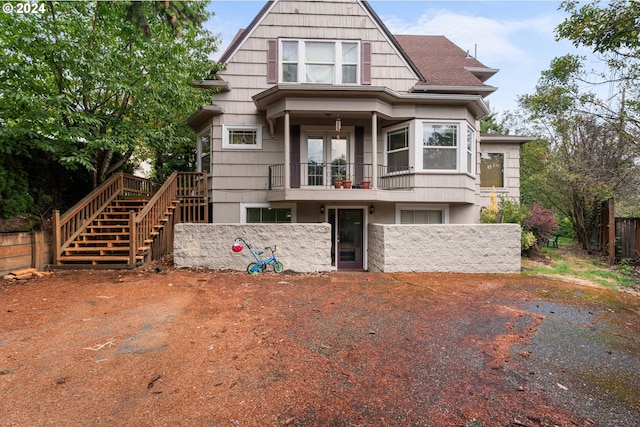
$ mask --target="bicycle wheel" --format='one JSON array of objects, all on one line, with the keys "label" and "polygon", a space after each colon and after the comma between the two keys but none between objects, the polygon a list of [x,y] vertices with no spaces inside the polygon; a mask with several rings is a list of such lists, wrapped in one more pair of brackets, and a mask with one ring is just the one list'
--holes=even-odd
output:
[{"label": "bicycle wheel", "polygon": [[258,274],[260,270],[260,268],[257,263],[253,262],[247,266],[247,272],[250,274]]},{"label": "bicycle wheel", "polygon": [[284,269],[283,264],[279,261],[275,261],[273,265],[274,272],[277,273],[282,273]]}]

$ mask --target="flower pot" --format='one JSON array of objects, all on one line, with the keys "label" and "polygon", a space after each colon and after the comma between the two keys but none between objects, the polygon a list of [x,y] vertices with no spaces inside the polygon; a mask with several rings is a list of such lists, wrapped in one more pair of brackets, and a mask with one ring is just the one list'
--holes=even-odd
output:
[{"label": "flower pot", "polygon": [[350,189],[352,185],[352,182],[350,181],[343,181],[343,187],[346,189]]},{"label": "flower pot", "polygon": [[370,181],[361,181],[361,188],[364,189],[370,189]]},{"label": "flower pot", "polygon": [[334,187],[337,189],[341,188],[342,184],[342,181],[338,180],[335,180],[334,183]]}]

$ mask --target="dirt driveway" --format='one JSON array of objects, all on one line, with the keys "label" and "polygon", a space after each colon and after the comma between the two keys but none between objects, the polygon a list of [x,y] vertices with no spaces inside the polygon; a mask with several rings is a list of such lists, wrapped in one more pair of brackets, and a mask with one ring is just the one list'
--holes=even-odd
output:
[{"label": "dirt driveway", "polygon": [[640,296],[516,275],[404,274],[247,275],[243,274],[168,269],[156,274],[153,269],[133,271],[60,271],[48,278],[19,283],[0,282],[0,426],[555,426],[640,426]]}]

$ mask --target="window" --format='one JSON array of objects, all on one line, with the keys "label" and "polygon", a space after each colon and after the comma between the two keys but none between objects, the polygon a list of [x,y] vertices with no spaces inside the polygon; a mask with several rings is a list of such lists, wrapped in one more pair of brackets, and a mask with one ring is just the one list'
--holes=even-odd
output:
[{"label": "window", "polygon": [[424,210],[420,209],[412,210],[408,210],[400,209],[400,224],[443,224],[443,210]]},{"label": "window", "polygon": [[[199,136],[199,170],[202,172],[207,172],[209,175],[211,171],[211,165],[210,161],[211,155],[211,151],[210,136],[208,133]],[[206,131],[209,132],[209,130]]]},{"label": "window", "polygon": [[498,187],[504,187],[504,153],[481,153],[480,172],[480,186],[485,188]]},{"label": "window", "polygon": [[358,76],[360,52],[360,46],[359,42],[339,41],[293,40],[282,40],[280,47],[280,81],[292,83],[308,83],[331,84],[337,83],[344,84],[358,84]]},{"label": "window", "polygon": [[387,158],[388,172],[406,171],[409,170],[409,129],[407,127],[396,130],[390,131],[387,134]]},{"label": "window", "polygon": [[223,128],[223,148],[244,149],[262,149],[262,127],[258,125],[241,126],[231,125],[225,125]]},{"label": "window", "polygon": [[298,41],[282,41],[282,82],[298,82]]},{"label": "window", "polygon": [[358,58],[359,58],[358,51],[358,43],[350,43],[342,42],[342,83],[349,83],[356,84],[357,80]]},{"label": "window", "polygon": [[458,124],[445,124],[423,123],[423,169],[434,170],[456,170],[458,164],[457,160],[458,152]]},{"label": "window", "polygon": [[291,208],[282,208],[260,207],[248,207],[246,210],[246,223],[291,223]]},{"label": "window", "polygon": [[473,157],[474,136],[473,131],[469,128],[467,128],[467,136],[466,153],[467,173],[472,174],[474,170]]},{"label": "window", "polygon": [[396,207],[396,224],[444,224],[448,223],[449,217],[449,206],[445,204],[398,204]]}]

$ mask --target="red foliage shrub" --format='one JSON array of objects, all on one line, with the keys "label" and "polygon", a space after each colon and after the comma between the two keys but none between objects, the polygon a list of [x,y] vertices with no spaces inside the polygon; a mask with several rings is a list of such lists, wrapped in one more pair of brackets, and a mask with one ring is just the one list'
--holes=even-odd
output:
[{"label": "red foliage shrub", "polygon": [[529,208],[529,214],[525,220],[524,229],[532,232],[535,236],[539,245],[544,244],[549,241],[550,237],[556,233],[559,227],[559,225],[552,210],[545,208],[535,201]]}]

